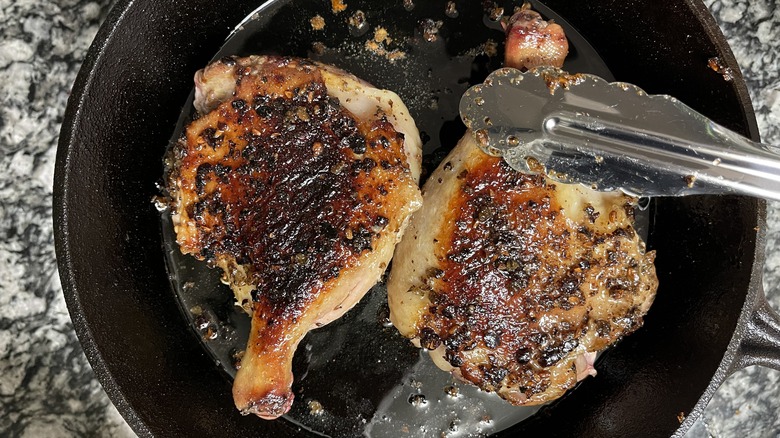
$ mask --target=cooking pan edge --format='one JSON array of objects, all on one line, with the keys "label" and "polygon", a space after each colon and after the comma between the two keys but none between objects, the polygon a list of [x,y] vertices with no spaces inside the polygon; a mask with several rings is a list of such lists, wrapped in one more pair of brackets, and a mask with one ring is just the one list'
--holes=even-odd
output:
[{"label": "cooking pan edge", "polygon": [[86,55],[70,93],[58,141],[53,191],[53,213],[55,229],[55,251],[58,270],[67,307],[76,333],[83,350],[98,380],[112,402],[125,420],[139,437],[153,437],[152,433],[128,402],[102,357],[88,322],[84,318],[84,310],[74,275],[75,269],[73,255],[69,244],[68,221],[68,209],[65,201],[68,194],[70,172],[72,135],[85,97],[84,91],[94,79],[94,67],[103,53],[116,27],[134,0],[119,0],[112,8],[97,33]]}]

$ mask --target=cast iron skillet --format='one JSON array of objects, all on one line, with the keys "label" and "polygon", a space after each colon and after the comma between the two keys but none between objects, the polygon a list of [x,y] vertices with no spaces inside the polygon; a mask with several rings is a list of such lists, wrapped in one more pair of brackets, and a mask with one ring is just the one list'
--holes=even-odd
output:
[{"label": "cast iron skillet", "polygon": [[[302,436],[306,433],[284,420],[268,422],[236,414],[229,385],[190,330],[177,305],[164,264],[159,218],[150,201],[162,171],[161,155],[192,85],[192,74],[214,55],[232,28],[258,5],[240,0],[169,2],[123,0],[116,6],[95,39],[74,86],[62,128],[56,166],[54,202],[58,264],[68,306],[80,341],[106,392],[130,425],[140,436]],[[691,425],[723,380],[736,369],[756,364],[780,368],[780,319],[768,306],[761,290],[765,218],[763,201],[731,196],[657,199],[648,244],[659,253],[657,268],[662,288],[643,328],[603,355],[599,376],[500,436],[525,433],[552,436],[680,436]],[[757,129],[746,89],[734,59],[711,16],[700,1],[609,0],[591,1],[549,0],[544,3],[569,21],[597,50],[617,79],[637,84],[650,93],[670,93],[721,124],[757,140]],[[730,83],[706,67],[708,58],[716,56],[736,73]]]}]

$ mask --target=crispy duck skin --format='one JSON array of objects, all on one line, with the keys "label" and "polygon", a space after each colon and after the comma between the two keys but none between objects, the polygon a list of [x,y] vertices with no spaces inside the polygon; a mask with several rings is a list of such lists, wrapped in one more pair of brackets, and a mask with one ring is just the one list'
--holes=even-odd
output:
[{"label": "crispy duck skin", "polygon": [[[645,252],[645,246],[633,227],[635,200],[620,193],[601,193],[576,185],[559,184],[541,175],[528,175],[515,171],[501,158],[488,155],[481,150],[469,131],[423,186],[423,207],[414,214],[406,235],[397,248],[388,285],[391,320],[401,333],[429,351],[436,365],[459,378],[498,395],[515,405],[536,405],[560,397],[578,381],[594,373],[595,354],[640,327],[657,289],[653,252]],[[551,62],[546,56],[529,52],[545,34],[563,32],[560,28],[549,30],[536,12],[525,8],[509,21],[506,65],[514,68],[531,68]],[[530,41],[516,39],[516,35],[527,35]],[[521,32],[512,26],[526,26]]]},{"label": "crispy duck skin", "polygon": [[292,406],[292,358],[299,342],[309,330],[331,322],[352,307],[377,282],[387,266],[412,212],[419,208],[421,200],[418,185],[421,152],[418,132],[402,101],[393,93],[377,89],[338,69],[302,59],[254,56],[246,58],[228,58],[215,62],[196,74],[196,108],[201,115],[187,127],[184,138],[173,148],[168,183],[173,209],[173,220],[180,250],[223,269],[223,280],[233,289],[238,303],[253,315],[249,340],[233,386],[234,401],[241,413],[272,419],[284,414]]}]

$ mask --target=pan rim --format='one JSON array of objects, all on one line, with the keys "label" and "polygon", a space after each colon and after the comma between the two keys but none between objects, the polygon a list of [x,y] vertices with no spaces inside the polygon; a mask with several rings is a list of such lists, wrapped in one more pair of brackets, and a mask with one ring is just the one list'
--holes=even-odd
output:
[{"label": "pan rim", "polygon": [[104,359],[89,323],[85,318],[78,285],[74,275],[73,253],[68,231],[68,224],[70,219],[67,198],[71,173],[71,159],[73,140],[73,131],[79,120],[83,104],[88,90],[95,79],[95,67],[105,55],[108,46],[127,13],[135,4],[137,0],[119,0],[111,9],[104,22],[100,27],[87,52],[71,89],[61,127],[56,155],[52,204],[57,267],[67,308],[79,342],[96,377],[112,403],[123,418],[137,435],[143,437],[153,437],[151,430],[128,401]]},{"label": "pan rim", "polygon": [[[702,414],[717,390],[730,375],[735,371],[734,367],[741,357],[739,347],[745,335],[748,320],[752,317],[761,295],[766,243],[766,200],[759,199],[756,206],[757,226],[752,268],[746,296],[737,321],[735,331],[728,345],[723,357],[707,387],[691,411],[681,423],[673,437],[682,437]],[[735,73],[733,84],[743,110],[749,137],[756,142],[760,141],[760,137],[755,113],[746,83],[733,52],[714,18],[702,0],[686,0],[686,2],[701,20],[708,35],[709,40],[713,42],[723,57],[722,61],[733,69]]]}]

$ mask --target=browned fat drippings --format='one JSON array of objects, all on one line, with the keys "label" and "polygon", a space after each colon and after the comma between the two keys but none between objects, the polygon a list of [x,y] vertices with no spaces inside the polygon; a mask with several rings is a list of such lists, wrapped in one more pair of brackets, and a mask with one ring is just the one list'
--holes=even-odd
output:
[{"label": "browned fat drippings", "polygon": [[406,53],[397,48],[390,49],[388,48],[393,41],[388,32],[385,28],[380,26],[375,28],[373,37],[365,42],[365,48],[372,53],[386,58],[392,63],[406,58]]},{"label": "browned fat drippings", "polygon": [[325,27],[325,21],[323,17],[319,15],[316,15],[310,19],[310,23],[313,30],[318,31],[322,31]]},{"label": "browned fat drippings", "polygon": [[187,149],[180,166],[184,207],[198,231],[180,243],[182,250],[211,262],[222,255],[232,257],[250,271],[248,283],[258,286],[252,300],[264,302],[263,310],[271,318],[305,306],[321,281],[335,278],[364,251],[372,249],[372,242],[388,223],[381,207],[390,187],[384,187],[374,175],[382,171],[388,184],[393,184],[393,174],[402,179],[407,171],[403,156],[403,137],[383,118],[371,123],[360,123],[335,99],[329,97],[318,69],[309,63],[280,58],[275,66],[251,75],[238,74],[236,97],[190,125],[179,147]]},{"label": "browned fat drippings", "polygon": [[542,74],[542,77],[545,82],[547,87],[550,91],[550,94],[554,94],[557,89],[562,88],[566,90],[573,86],[580,84],[586,80],[586,75],[578,73],[576,74],[571,74],[561,70],[546,69]]},{"label": "browned fat drippings", "polygon": [[335,14],[342,12],[347,9],[347,4],[343,1],[345,0],[331,0],[331,4],[332,12]]},{"label": "browned fat drippings", "polygon": [[730,81],[734,79],[734,74],[733,70],[725,65],[719,57],[713,57],[708,59],[708,67],[714,71],[721,74],[726,81]]},{"label": "browned fat drippings", "polygon": [[445,15],[450,18],[456,18],[459,16],[459,12],[457,8],[457,5],[455,1],[448,1],[446,5],[445,6]]},{"label": "browned fat drippings", "polygon": [[356,10],[348,20],[349,27],[350,33],[353,37],[358,37],[363,35],[369,28],[367,19],[365,13],[361,10]]}]

